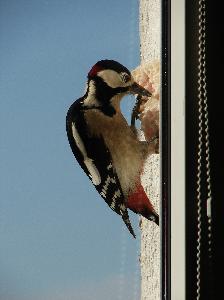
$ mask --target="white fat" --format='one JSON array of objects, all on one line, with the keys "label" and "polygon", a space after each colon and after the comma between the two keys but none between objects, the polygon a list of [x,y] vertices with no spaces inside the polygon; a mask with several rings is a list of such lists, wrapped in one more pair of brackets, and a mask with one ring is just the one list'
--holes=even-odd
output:
[{"label": "white fat", "polygon": [[79,134],[76,128],[74,123],[72,123],[72,133],[77,146],[82,154],[84,159],[84,164],[85,164],[87,169],[88,169],[89,174],[94,185],[99,185],[101,182],[101,178],[99,172],[94,163],[92,159],[87,156],[87,153],[85,147]]}]

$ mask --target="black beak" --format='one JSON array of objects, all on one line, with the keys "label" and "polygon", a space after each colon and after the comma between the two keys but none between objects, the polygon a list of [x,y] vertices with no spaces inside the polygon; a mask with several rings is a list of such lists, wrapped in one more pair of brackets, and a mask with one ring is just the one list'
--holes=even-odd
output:
[{"label": "black beak", "polygon": [[133,94],[136,94],[140,96],[144,96],[149,97],[152,95],[149,91],[145,89],[141,86],[135,82],[130,86],[130,88],[129,92]]}]

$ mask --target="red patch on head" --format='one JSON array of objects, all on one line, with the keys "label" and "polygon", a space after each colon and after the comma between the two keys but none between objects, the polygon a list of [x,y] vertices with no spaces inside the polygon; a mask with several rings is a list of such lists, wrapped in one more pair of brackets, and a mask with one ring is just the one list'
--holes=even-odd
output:
[{"label": "red patch on head", "polygon": [[101,66],[97,64],[95,64],[89,72],[88,75],[89,77],[93,77],[97,75],[97,73],[103,69],[102,66]]}]

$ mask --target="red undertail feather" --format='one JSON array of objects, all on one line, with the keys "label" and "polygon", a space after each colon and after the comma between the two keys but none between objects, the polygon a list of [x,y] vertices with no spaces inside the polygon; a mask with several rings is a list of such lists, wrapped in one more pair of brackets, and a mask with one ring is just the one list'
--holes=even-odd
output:
[{"label": "red undertail feather", "polygon": [[143,216],[149,220],[154,221],[158,226],[159,224],[159,217],[157,213],[155,211],[153,207],[141,184],[139,185],[138,185],[134,192],[128,196],[127,202],[126,204],[128,208],[134,212]]}]

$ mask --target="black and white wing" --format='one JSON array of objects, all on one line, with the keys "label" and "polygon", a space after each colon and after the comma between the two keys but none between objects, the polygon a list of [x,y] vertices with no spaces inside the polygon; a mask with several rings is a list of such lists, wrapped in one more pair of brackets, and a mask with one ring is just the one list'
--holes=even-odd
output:
[{"label": "black and white wing", "polygon": [[68,139],[73,153],[80,165],[92,182],[96,189],[111,209],[121,216],[129,231],[135,238],[135,234],[131,225],[126,205],[125,204],[125,200],[117,174],[113,167],[110,153],[102,137],[94,137],[89,135],[87,125],[85,121],[83,112],[81,110],[79,100],[73,104],[68,112],[66,120],[66,127]]}]

